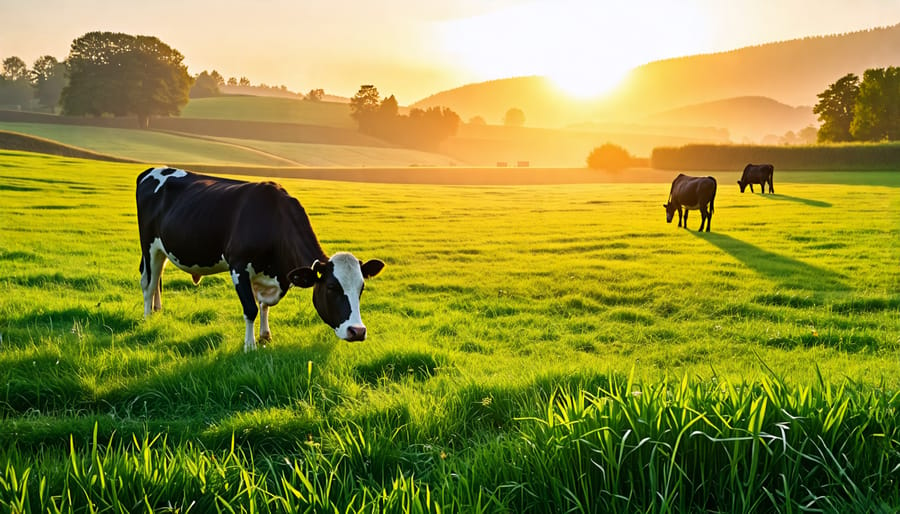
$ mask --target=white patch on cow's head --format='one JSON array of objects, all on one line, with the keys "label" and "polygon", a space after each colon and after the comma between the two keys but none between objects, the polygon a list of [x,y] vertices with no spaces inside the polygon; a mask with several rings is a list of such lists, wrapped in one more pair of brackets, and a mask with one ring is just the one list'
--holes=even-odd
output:
[{"label": "white patch on cow's head", "polygon": [[[154,178],[159,182],[157,186],[154,190],[156,194],[169,178],[179,178],[184,177],[188,174],[186,171],[179,169],[160,167],[162,168],[154,168],[140,181],[142,183],[149,178]],[[169,173],[164,174],[167,170]]]},{"label": "white patch on cow's head", "polygon": [[335,330],[337,336],[342,339],[348,339],[348,327],[355,327],[364,328],[361,318],[360,303],[360,297],[364,284],[364,279],[360,267],[359,260],[351,254],[344,252],[340,252],[333,255],[330,260],[333,265],[333,274],[339,282],[350,305],[350,313],[349,318],[341,323]]}]

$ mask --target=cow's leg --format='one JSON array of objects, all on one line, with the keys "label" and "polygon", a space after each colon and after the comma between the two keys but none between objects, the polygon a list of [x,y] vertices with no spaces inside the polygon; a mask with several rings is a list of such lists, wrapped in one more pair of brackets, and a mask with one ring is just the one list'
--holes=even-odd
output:
[{"label": "cow's leg", "polygon": [[701,223],[700,227],[698,231],[703,231],[705,226],[708,233],[711,220],[711,215],[705,206],[700,208],[701,219]]},{"label": "cow's leg", "polygon": [[769,190],[770,194],[774,194],[774,191],[773,178],[770,178],[769,181]]},{"label": "cow's leg", "polygon": [[684,211],[684,218],[683,227],[686,228],[688,227],[688,219],[689,211],[690,210],[686,209]]},{"label": "cow's leg", "polygon": [[162,252],[149,246],[148,250],[142,258],[142,272],[141,283],[144,300],[144,317],[150,316],[151,312],[162,310],[161,297],[161,277],[167,258]]},{"label": "cow's leg", "polygon": [[683,214],[682,211],[681,207],[679,206],[677,209],[679,219],[678,226],[678,227],[682,227]]},{"label": "cow's leg", "polygon": [[751,190],[751,193],[755,193],[753,186],[753,184],[751,183],[749,184],[748,184]]},{"label": "cow's leg", "polygon": [[260,315],[260,321],[259,338],[260,344],[264,345],[271,341],[271,334],[268,321],[269,306],[263,303],[259,303]]},{"label": "cow's leg", "polygon": [[250,278],[245,266],[233,266],[231,269],[232,280],[235,286],[236,291],[242,306],[245,323],[244,351],[256,350],[256,343],[254,337],[254,324],[259,311],[254,296]]}]

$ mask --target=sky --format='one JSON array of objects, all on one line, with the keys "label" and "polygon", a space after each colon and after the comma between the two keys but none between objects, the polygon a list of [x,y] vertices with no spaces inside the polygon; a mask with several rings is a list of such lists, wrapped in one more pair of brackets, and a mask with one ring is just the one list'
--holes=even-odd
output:
[{"label": "sky", "polygon": [[811,36],[850,32],[900,23],[900,0],[385,0],[378,2],[355,0],[155,0],[151,2],[127,0],[0,0],[0,60],[15,55],[31,66],[38,57],[48,55],[64,60],[73,40],[93,30],[155,36],[184,55],[190,75],[215,69],[224,77],[247,77],[252,84],[282,85],[298,93],[321,87],[328,94],[350,97],[364,84],[374,84],[384,97],[394,93],[400,105],[409,105],[434,93],[474,82],[517,76],[545,75],[573,96],[592,97],[609,90],[633,67],[655,60]]}]

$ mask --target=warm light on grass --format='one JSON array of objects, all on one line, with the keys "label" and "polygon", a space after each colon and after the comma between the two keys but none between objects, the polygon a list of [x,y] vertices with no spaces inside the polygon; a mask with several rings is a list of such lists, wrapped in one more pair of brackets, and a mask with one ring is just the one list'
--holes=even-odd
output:
[{"label": "warm light on grass", "polygon": [[900,464],[900,352],[896,255],[900,177],[892,173],[781,173],[775,195],[739,194],[736,172],[720,173],[713,232],[700,234],[665,224],[663,207],[669,183],[591,184],[553,186],[453,187],[280,180],[301,199],[327,252],[345,250],[386,261],[386,271],[368,282],[361,306],[370,337],[363,343],[339,342],[313,311],[308,290],[293,291],[270,313],[274,340],[266,350],[242,353],[244,321],[228,275],[208,277],[198,286],[171,266],[164,277],[164,312],[143,321],[133,181],[141,167],[2,151],[0,175],[0,463],[0,511],[25,512],[648,512],[821,510],[838,512],[885,511],[900,503],[896,480]]}]

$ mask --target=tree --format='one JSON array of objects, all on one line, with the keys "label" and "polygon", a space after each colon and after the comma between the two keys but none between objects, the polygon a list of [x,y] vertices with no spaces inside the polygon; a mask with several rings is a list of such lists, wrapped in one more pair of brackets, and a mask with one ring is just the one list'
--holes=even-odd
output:
[{"label": "tree", "polygon": [[234,77],[230,77],[227,82],[227,85],[232,86],[237,86],[238,84],[238,82],[236,78]]},{"label": "tree", "polygon": [[218,87],[223,86],[225,85],[225,81],[224,77],[215,70],[213,70],[213,71],[209,73],[210,77],[214,80],[217,86]]},{"label": "tree", "polygon": [[192,98],[202,98],[219,96],[220,94],[219,85],[217,79],[210,73],[204,71],[195,77],[194,83],[190,90],[189,96]]},{"label": "tree", "polygon": [[633,157],[622,147],[611,143],[607,143],[599,147],[594,148],[587,158],[588,167],[592,169],[604,169],[612,171],[617,171],[631,166],[633,162]]},{"label": "tree", "polygon": [[188,73],[181,54],[155,37],[106,32],[90,32],[75,40],[72,44],[67,62],[69,82],[62,91],[61,104],[65,115],[93,115],[136,116],[140,127],[149,128],[150,117],[156,115],[177,115],[187,102],[192,80]]},{"label": "tree", "polygon": [[900,140],[900,67],[890,67],[886,68],[870,69],[865,71],[860,85],[853,112],[853,119],[850,125],[849,130],[854,139],[865,141]]},{"label": "tree", "polygon": [[239,81],[238,85],[241,86],[249,86],[251,85],[249,79],[246,77],[242,76]]},{"label": "tree", "polygon": [[27,67],[22,59],[18,57],[10,57],[3,60],[0,72],[0,105],[13,106],[19,109],[30,107],[34,95],[31,84],[28,78],[28,72]]},{"label": "tree", "polygon": [[311,89],[308,93],[305,98],[307,100],[316,102],[321,101],[324,97],[324,90],[320,88],[321,89]]},{"label": "tree", "polygon": [[524,125],[525,121],[525,114],[521,109],[517,108],[510,108],[505,114],[503,120],[503,125],[510,127],[520,127]]},{"label": "tree", "polygon": [[850,126],[853,120],[856,100],[859,93],[859,78],[854,73],[849,73],[831,85],[823,92],[816,96],[821,100],[813,107],[813,112],[818,115],[818,119],[822,124],[817,135],[819,142],[830,141],[838,142],[852,140]]},{"label": "tree", "polygon": [[801,144],[811,145],[815,143],[817,139],[817,135],[818,131],[814,126],[810,125],[799,131],[797,135],[799,139]]},{"label": "tree", "polygon": [[380,95],[377,89],[374,85],[362,85],[357,93],[351,99],[350,104],[351,116],[357,123],[360,131],[366,133],[373,134],[375,130],[375,121],[380,104]]},{"label": "tree", "polygon": [[45,55],[36,60],[31,71],[32,83],[35,92],[35,96],[41,106],[52,109],[56,107],[60,99],[61,92],[66,83],[65,74],[66,67],[64,63],[60,63],[57,59],[49,55]]},{"label": "tree", "polygon": [[469,124],[472,125],[482,126],[486,125],[486,121],[482,116],[476,115],[469,119]]},{"label": "tree", "polygon": [[26,64],[21,58],[13,56],[3,60],[2,65],[2,72],[0,72],[0,76],[8,81],[27,80],[28,78],[28,72]]}]

